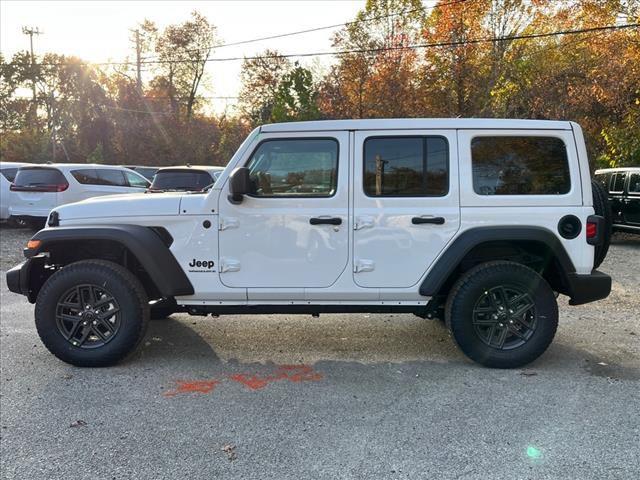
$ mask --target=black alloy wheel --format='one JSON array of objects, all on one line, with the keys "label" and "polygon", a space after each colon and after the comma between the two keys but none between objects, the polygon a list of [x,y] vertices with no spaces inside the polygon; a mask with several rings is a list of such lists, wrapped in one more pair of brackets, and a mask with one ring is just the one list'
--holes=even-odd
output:
[{"label": "black alloy wheel", "polygon": [[56,308],[56,325],[58,330],[67,341],[78,348],[89,349],[102,347],[113,339],[117,334],[121,325],[122,315],[119,304],[111,292],[100,286],[89,284],[81,284],[70,289],[61,296]]},{"label": "black alloy wheel", "polygon": [[472,321],[475,331],[483,343],[493,348],[501,350],[508,350],[519,347],[528,341],[535,332],[537,320],[535,305],[529,293],[514,285],[500,285],[484,292],[473,309],[472,316]]}]

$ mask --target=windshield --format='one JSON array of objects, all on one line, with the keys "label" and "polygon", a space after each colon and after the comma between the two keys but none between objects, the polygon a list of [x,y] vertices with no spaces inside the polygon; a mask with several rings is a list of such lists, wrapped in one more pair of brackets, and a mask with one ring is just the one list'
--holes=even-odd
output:
[{"label": "windshield", "polygon": [[160,190],[165,191],[169,190],[188,191],[199,191],[209,185],[214,181],[208,172],[199,170],[168,170],[164,171],[159,171],[154,177],[150,189],[156,191]]},{"label": "windshield", "polygon": [[14,182],[16,186],[23,186],[25,187],[32,186],[53,185],[66,183],[66,179],[60,171],[54,168],[25,168],[18,170]]}]

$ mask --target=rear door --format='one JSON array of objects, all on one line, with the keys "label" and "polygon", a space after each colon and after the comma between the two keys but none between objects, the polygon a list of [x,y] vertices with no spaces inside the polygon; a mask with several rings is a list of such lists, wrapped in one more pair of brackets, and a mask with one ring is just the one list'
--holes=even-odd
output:
[{"label": "rear door", "polygon": [[353,191],[354,195],[354,248],[353,273],[355,284],[364,287],[408,288],[417,283],[459,228],[460,214],[458,185],[457,142],[455,130],[437,130],[391,131],[356,131],[355,137]]},{"label": "rear door", "polygon": [[612,175],[609,186],[609,194],[614,224],[619,224],[624,223],[623,214],[624,185],[627,177],[627,173],[623,171],[618,171]]},{"label": "rear door", "polygon": [[633,226],[640,226],[640,173],[633,172],[629,174],[627,193],[623,201],[623,216],[626,223]]}]

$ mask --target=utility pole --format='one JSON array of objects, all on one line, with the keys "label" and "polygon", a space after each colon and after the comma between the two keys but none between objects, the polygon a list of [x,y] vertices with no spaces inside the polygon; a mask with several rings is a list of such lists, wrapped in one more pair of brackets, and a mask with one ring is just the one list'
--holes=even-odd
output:
[{"label": "utility pole", "polygon": [[55,98],[53,90],[50,95],[51,100],[51,115],[52,119],[51,132],[52,154],[52,163],[56,161],[56,133],[55,110]]},{"label": "utility pole", "polygon": [[140,32],[138,28],[133,31],[135,33],[136,55],[136,63],[137,77],[136,85],[139,93],[143,92],[142,91],[142,87],[141,66],[141,45]]},{"label": "utility pole", "polygon": [[33,39],[33,35],[39,35],[43,33],[38,28],[28,27],[24,26],[22,29],[23,34],[29,35],[30,39],[30,54],[31,66],[32,88],[32,107],[31,116],[34,123],[37,117],[37,106],[36,83],[35,58],[34,54]]}]

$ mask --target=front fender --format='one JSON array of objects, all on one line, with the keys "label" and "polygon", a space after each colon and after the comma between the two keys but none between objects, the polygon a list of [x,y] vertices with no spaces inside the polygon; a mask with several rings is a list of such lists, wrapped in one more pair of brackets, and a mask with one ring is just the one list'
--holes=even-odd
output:
[{"label": "front fender", "polygon": [[45,252],[53,246],[67,243],[71,245],[78,242],[109,241],[120,244],[124,247],[133,255],[148,274],[162,295],[168,297],[183,295],[192,295],[194,291],[193,286],[180,266],[169,248],[172,240],[168,234],[159,233],[151,227],[137,225],[117,224],[110,225],[58,227],[41,230],[34,235],[31,239],[40,242],[35,248],[25,250],[25,257],[30,258]]}]

